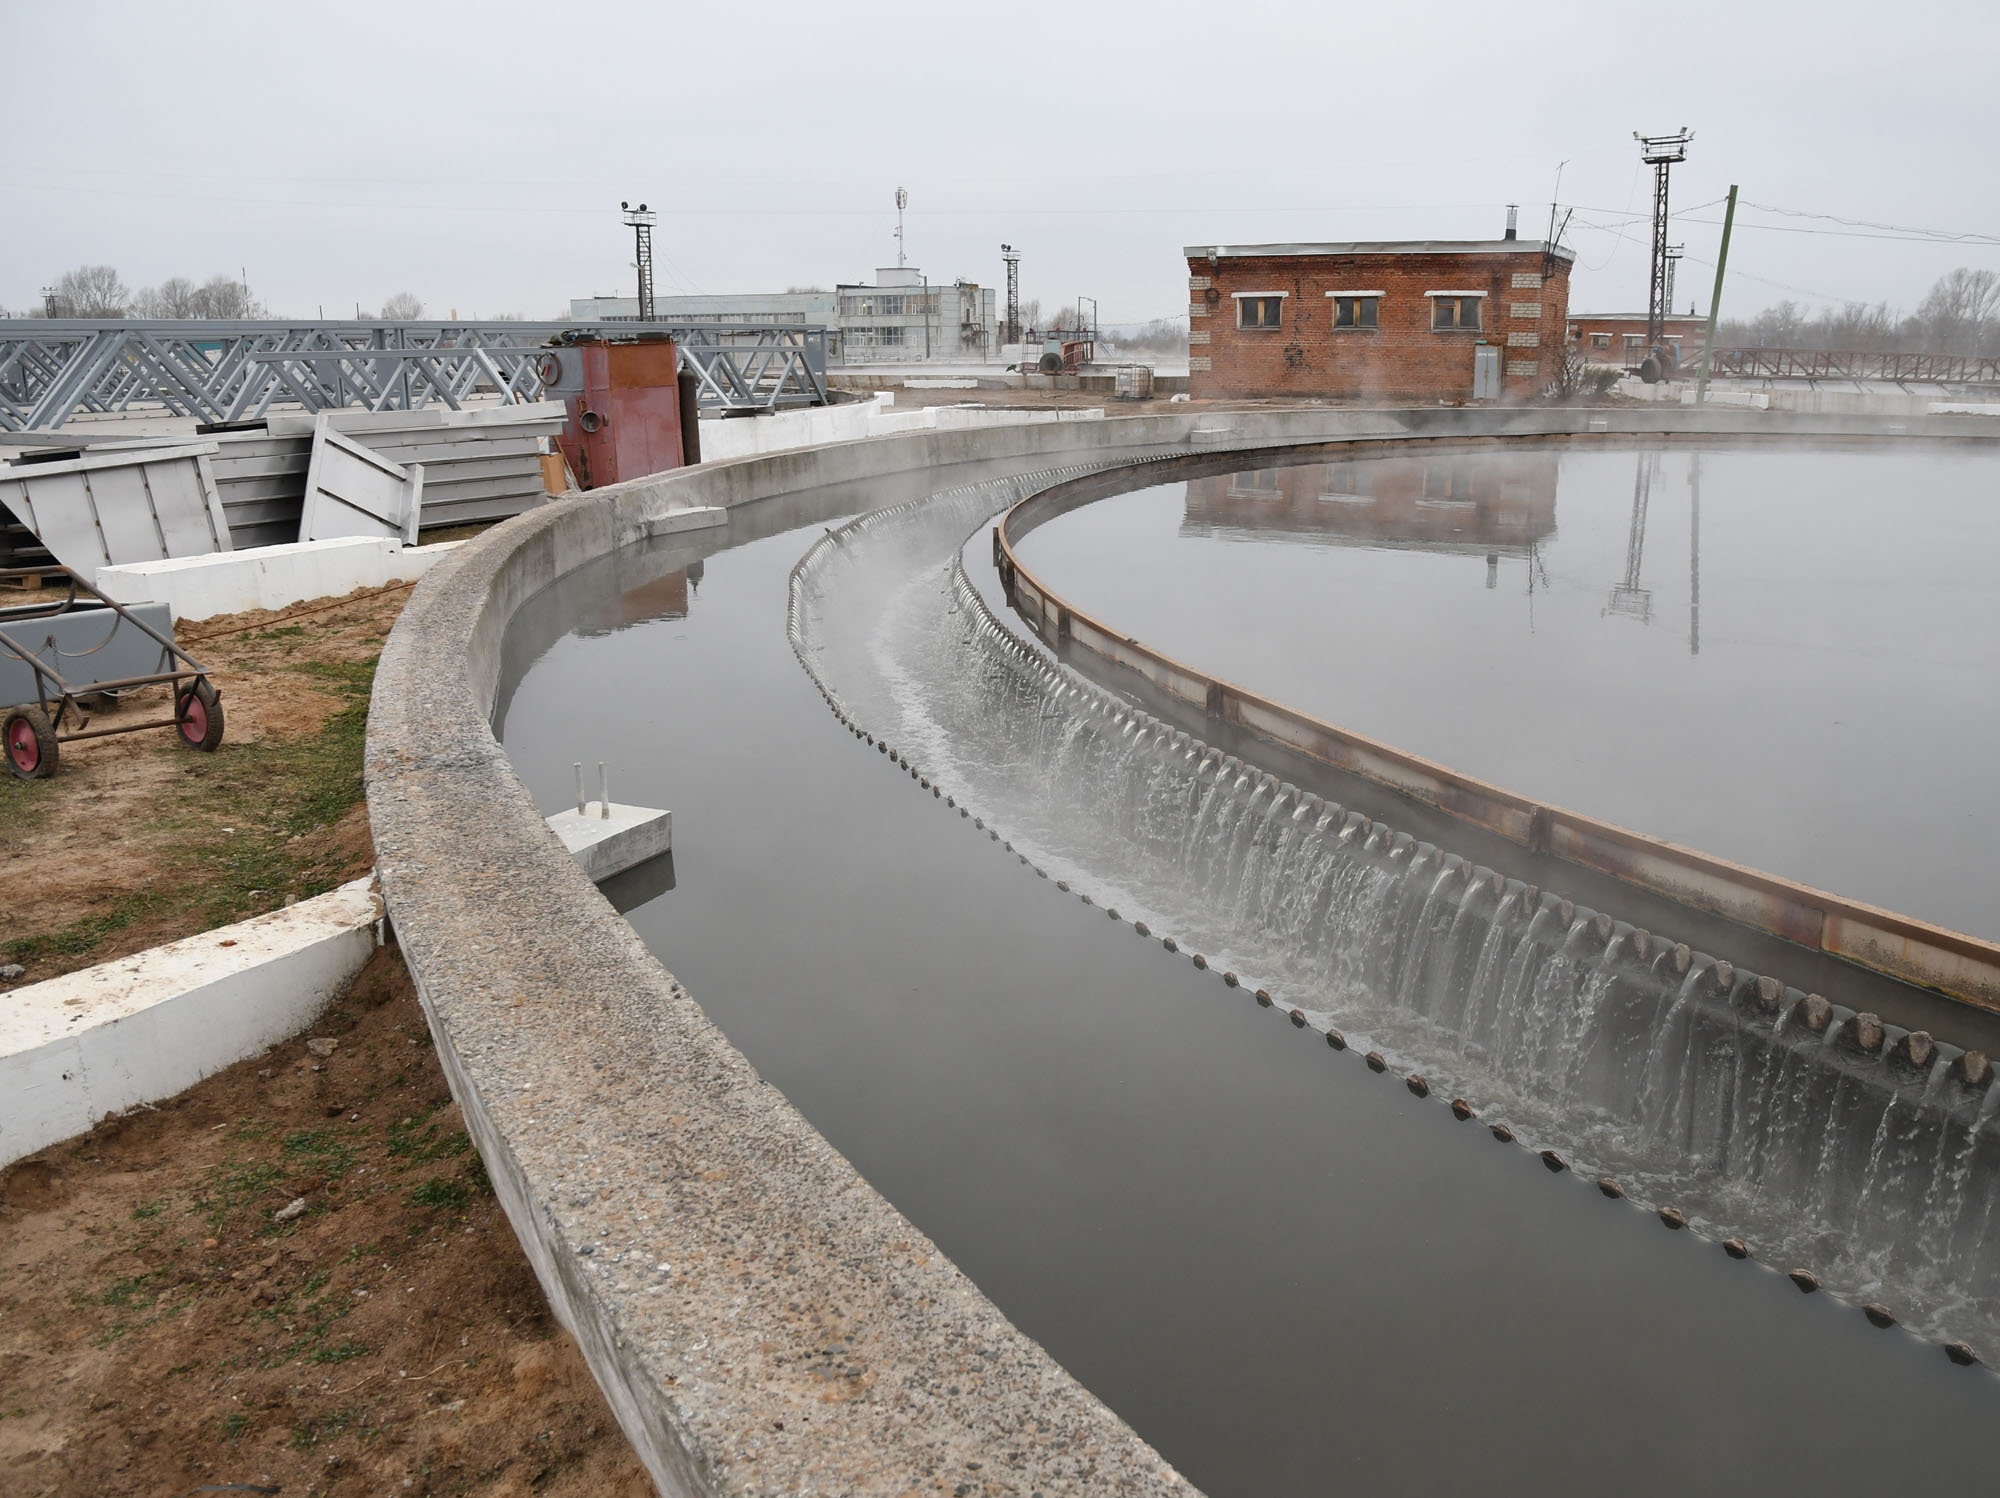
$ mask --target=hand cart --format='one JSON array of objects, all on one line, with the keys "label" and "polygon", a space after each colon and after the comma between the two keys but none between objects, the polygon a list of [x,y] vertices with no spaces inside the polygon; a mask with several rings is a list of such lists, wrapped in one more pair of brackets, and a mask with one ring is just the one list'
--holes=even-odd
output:
[{"label": "hand cart", "polygon": [[[206,669],[161,632],[68,568],[0,569],[0,586],[41,583],[40,590],[0,594],[34,601],[0,606],[0,666],[23,667],[32,676],[34,699],[0,709],[0,758],[9,773],[24,780],[54,775],[61,743],[157,728],[172,728],[185,748],[212,752],[223,740],[224,715],[219,693]],[[72,683],[57,668],[57,662],[103,647],[128,627],[159,645],[158,670]],[[156,684],[171,687],[172,717],[93,728],[84,704]],[[101,641],[82,652],[60,652],[49,622],[58,618],[96,615],[100,610],[111,626]]]}]

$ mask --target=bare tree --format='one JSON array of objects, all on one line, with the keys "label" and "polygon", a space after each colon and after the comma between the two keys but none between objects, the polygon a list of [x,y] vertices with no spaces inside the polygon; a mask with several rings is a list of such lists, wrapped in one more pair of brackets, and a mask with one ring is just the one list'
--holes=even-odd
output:
[{"label": "bare tree", "polygon": [[268,315],[267,309],[252,297],[245,282],[218,273],[192,292],[190,300],[191,316],[198,318],[237,320],[255,319]]},{"label": "bare tree", "polygon": [[153,319],[188,319],[198,315],[194,309],[198,288],[186,277],[171,277],[156,287],[139,290],[132,298],[132,310],[136,316]]},{"label": "bare tree", "polygon": [[125,316],[130,299],[130,294],[115,268],[108,265],[85,265],[64,273],[55,286],[55,299],[59,305],[58,315],[85,318],[117,318]]},{"label": "bare tree", "polygon": [[1922,301],[1913,320],[1936,353],[1979,353],[2000,334],[2000,271],[1959,267],[1942,276]]},{"label": "bare tree", "polygon": [[423,313],[423,303],[412,293],[405,291],[391,296],[383,303],[380,316],[384,321],[409,321],[419,319]]}]

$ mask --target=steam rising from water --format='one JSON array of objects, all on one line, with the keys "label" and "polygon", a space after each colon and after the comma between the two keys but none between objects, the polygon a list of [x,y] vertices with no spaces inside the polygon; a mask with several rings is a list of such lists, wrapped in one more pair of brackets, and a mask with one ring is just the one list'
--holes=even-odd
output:
[{"label": "steam rising from water", "polygon": [[1891,1303],[1918,1329],[2000,1350],[2000,1155],[2000,1089],[1958,1050],[1732,968],[1363,818],[1208,746],[1066,672],[995,621],[957,563],[965,538],[1000,509],[1066,473],[971,487],[867,517],[819,546],[795,573],[792,629],[800,657],[856,721],[891,744],[1040,864],[1305,1013],[1311,1024],[1385,1056],[1588,1172],[1612,1174],[1639,1200],[1680,1207],[1698,1227],[1746,1237],[1758,1257],[1779,1267],[1810,1266],[1836,1292]]}]

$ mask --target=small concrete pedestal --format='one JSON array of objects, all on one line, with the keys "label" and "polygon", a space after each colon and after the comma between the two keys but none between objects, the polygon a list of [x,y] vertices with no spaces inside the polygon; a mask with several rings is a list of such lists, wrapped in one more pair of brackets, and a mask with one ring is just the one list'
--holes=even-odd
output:
[{"label": "small concrete pedestal", "polygon": [[549,816],[545,819],[593,882],[600,882],[671,850],[671,811],[610,803],[608,807],[601,800],[586,803],[582,813],[569,809]]}]

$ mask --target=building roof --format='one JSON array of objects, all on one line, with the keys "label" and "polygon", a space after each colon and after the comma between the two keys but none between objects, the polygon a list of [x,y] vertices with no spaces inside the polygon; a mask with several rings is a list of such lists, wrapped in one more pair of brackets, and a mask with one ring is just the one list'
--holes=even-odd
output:
[{"label": "building roof", "polygon": [[1183,249],[1188,259],[1211,258],[1390,255],[1432,254],[1437,255],[1552,254],[1566,262],[1573,262],[1577,252],[1562,245],[1550,247],[1545,242],[1522,239],[1501,239],[1474,241],[1446,241],[1440,240],[1353,242],[1289,243],[1257,245],[1193,245]]},{"label": "building roof", "polygon": [[[1591,321],[1608,322],[1647,322],[1650,315],[1646,312],[1584,312],[1570,311],[1567,320],[1575,322]],[[1669,312],[1663,315],[1666,322],[1705,322],[1705,315],[1694,313]]]}]

